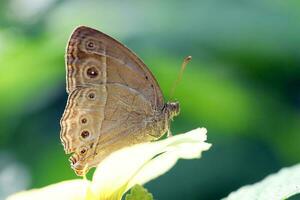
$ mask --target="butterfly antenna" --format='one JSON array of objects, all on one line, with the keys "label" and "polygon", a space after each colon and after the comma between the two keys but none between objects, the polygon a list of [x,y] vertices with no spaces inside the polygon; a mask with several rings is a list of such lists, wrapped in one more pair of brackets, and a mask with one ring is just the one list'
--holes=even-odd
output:
[{"label": "butterfly antenna", "polygon": [[183,73],[187,65],[190,61],[192,58],[192,56],[188,56],[184,58],[180,71],[176,80],[173,84],[173,85],[170,91],[170,95],[169,95],[172,100],[174,93],[175,89],[181,80],[182,78]]}]

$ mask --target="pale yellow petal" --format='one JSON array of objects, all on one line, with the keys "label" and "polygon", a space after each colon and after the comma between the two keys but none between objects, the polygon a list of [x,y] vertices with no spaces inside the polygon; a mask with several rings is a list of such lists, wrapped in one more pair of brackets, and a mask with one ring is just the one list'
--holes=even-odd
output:
[{"label": "pale yellow petal", "polygon": [[65,181],[50,185],[43,188],[38,189],[34,189],[17,193],[8,197],[7,200],[85,200],[87,190],[90,184],[90,181],[86,180],[72,180],[68,181]]},{"label": "pale yellow petal", "polygon": [[136,184],[144,184],[151,180],[156,178],[161,175],[165,173],[173,167],[180,158],[185,159],[191,159],[200,158],[202,152],[208,150],[211,146],[211,144],[203,142],[206,140],[206,129],[202,128],[203,129],[196,129],[187,133],[176,136],[171,138],[166,141],[170,144],[163,144],[167,146],[166,151],[160,154],[154,158],[148,161],[147,164],[142,167],[130,181],[128,185],[126,190],[130,189],[130,188]]},{"label": "pale yellow petal", "polygon": [[[113,196],[112,200],[120,198],[125,190],[128,182],[135,174],[139,169],[142,166],[150,159],[155,155],[159,146],[154,143],[152,146],[149,142],[144,144],[140,144],[127,148],[118,151],[112,154],[103,161],[99,165],[96,170],[93,177],[93,181],[91,187],[91,191],[102,200],[111,198]],[[116,192],[119,194],[116,196]]]},{"label": "pale yellow petal", "polygon": [[101,199],[119,200],[123,194],[125,192],[132,186],[137,183],[144,183],[154,178],[155,178],[169,170],[176,162],[180,158],[191,159],[200,157],[202,151],[209,149],[210,145],[204,142],[206,139],[206,129],[202,128],[187,133],[174,136],[160,141],[135,145],[118,151],[112,154],[103,161],[97,168],[94,175],[91,190],[93,194]]}]

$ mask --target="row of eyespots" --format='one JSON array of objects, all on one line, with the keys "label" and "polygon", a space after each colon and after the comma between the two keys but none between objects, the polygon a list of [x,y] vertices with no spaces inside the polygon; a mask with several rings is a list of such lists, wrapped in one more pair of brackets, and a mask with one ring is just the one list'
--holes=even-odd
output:
[{"label": "row of eyespots", "polygon": [[[87,130],[83,130],[82,132],[81,130],[80,137],[83,139],[85,139],[89,137],[90,136],[90,132]],[[83,124],[87,124],[88,122],[87,118],[84,117],[80,119],[80,123]],[[81,147],[80,154],[83,155],[87,152],[87,148],[85,147]]]},{"label": "row of eyespots", "polygon": [[[90,132],[87,130],[83,130],[80,135],[83,139],[85,139],[90,136]],[[82,125],[86,125],[88,123],[88,119],[86,117],[82,117],[80,120],[80,122]]]},{"label": "row of eyespots", "polygon": [[[97,78],[99,74],[99,70],[94,66],[90,66],[86,71],[86,75],[91,79],[93,79]],[[85,46],[88,51],[93,51],[97,49],[98,47],[98,46],[95,41],[91,40],[87,40],[85,43]]]},{"label": "row of eyespots", "polygon": [[[90,66],[85,72],[88,78],[93,79],[98,77],[99,73],[98,69],[94,66]],[[98,47],[97,46],[94,42],[90,40],[91,41],[87,41],[85,46],[87,50],[94,50]],[[83,139],[85,139],[89,137],[90,136],[90,132],[88,130],[84,130],[80,133],[80,137]],[[93,100],[94,100],[96,96],[94,92],[89,92],[87,95],[88,99]],[[80,152],[81,155],[84,155],[87,151],[88,149],[85,147],[81,147]],[[84,118],[80,119],[81,124],[87,124],[88,122],[87,118]]]},{"label": "row of eyespots", "polygon": [[[90,137],[91,133],[87,130],[86,131],[85,129],[81,131],[80,136],[83,139],[88,139],[86,138]],[[94,91],[91,91],[87,93],[87,98],[91,100],[94,100],[96,97],[96,95]],[[80,123],[83,125],[84,125],[88,123],[88,119],[85,117],[84,117],[80,119]],[[80,151],[81,156],[82,155],[86,153],[87,149],[86,147],[82,147]]]}]

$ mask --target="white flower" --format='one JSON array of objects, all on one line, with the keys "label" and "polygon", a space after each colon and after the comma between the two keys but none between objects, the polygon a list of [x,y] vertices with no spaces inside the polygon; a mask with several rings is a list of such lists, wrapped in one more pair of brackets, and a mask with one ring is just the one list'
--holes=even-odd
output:
[{"label": "white flower", "polygon": [[113,153],[101,162],[94,173],[92,181],[84,180],[75,180],[65,181],[44,187],[40,189],[35,189],[18,193],[9,197],[7,200],[42,200],[52,199],[59,200],[61,199],[66,200],[70,199],[79,200],[87,199],[88,200],[120,200],[125,192],[127,191],[136,184],[143,184],[163,174],[173,167],[179,158],[187,159],[200,158],[202,151],[206,151],[210,148],[211,144],[205,142],[207,138],[205,128],[199,128],[187,133],[178,135],[159,141],[140,144],[125,148],[122,149]]}]

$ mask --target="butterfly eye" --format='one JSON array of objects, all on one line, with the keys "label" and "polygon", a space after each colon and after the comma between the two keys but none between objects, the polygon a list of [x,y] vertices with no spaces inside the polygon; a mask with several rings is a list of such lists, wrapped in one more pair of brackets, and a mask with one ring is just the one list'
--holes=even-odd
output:
[{"label": "butterfly eye", "polygon": [[95,67],[91,67],[87,69],[89,70],[86,71],[88,77],[91,78],[96,78],[97,77],[99,73],[97,69]]},{"label": "butterfly eye", "polygon": [[81,132],[81,136],[82,138],[86,138],[90,135],[89,131],[85,130]]}]

